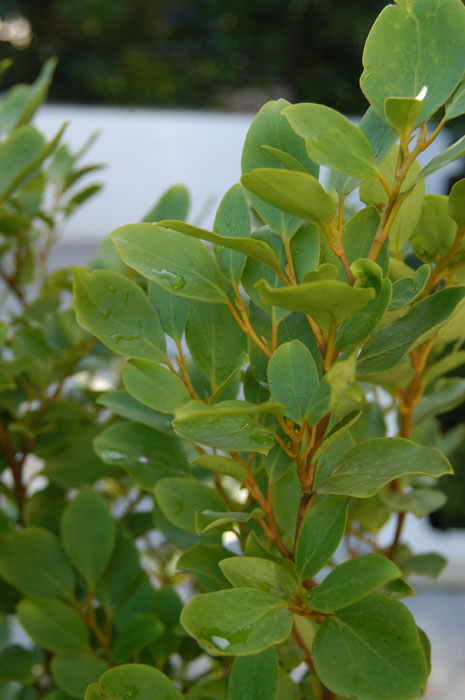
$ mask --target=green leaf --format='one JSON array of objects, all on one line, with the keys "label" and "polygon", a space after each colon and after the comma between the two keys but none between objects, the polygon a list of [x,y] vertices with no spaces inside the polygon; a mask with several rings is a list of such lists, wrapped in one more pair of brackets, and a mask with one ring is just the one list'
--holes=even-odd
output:
[{"label": "green leaf", "polygon": [[454,220],[461,229],[465,226],[465,177],[454,184],[449,194],[447,208],[448,216]]},{"label": "green leaf", "polygon": [[165,516],[172,524],[192,534],[196,534],[195,516],[196,512],[205,510],[220,511],[225,505],[216,492],[203,483],[194,479],[172,477],[162,479],[155,485],[155,494],[158,505]]},{"label": "green leaf", "polygon": [[446,495],[441,491],[435,489],[423,488],[418,488],[408,492],[396,492],[389,490],[384,490],[380,492],[380,500],[391,510],[397,512],[409,512],[414,513],[415,517],[420,518],[439,509],[446,503],[447,499]]},{"label": "green leaf", "polygon": [[294,340],[283,344],[273,353],[268,364],[268,380],[272,398],[285,406],[287,416],[297,423],[301,423],[308,407],[310,398],[318,385],[319,380],[317,368],[310,352],[300,340]]},{"label": "green leaf", "polygon": [[366,498],[374,495],[389,482],[400,477],[410,475],[427,475],[436,477],[452,473],[452,469],[447,459],[438,449],[419,445],[403,438],[375,438],[358,444],[345,452],[335,465],[328,477],[318,485],[319,493],[338,494]]},{"label": "green leaf", "polygon": [[271,648],[257,654],[241,657],[236,657],[231,669],[229,683],[229,700],[274,700],[278,684],[278,658],[275,650]]},{"label": "green leaf", "polygon": [[285,602],[264,592],[249,588],[238,588],[197,595],[185,606],[181,615],[181,623],[188,633],[196,639],[200,646],[211,655],[248,655],[267,649],[275,644],[283,641],[289,636],[292,626],[292,617],[286,606]]},{"label": "green leaf", "polygon": [[288,107],[282,112],[296,133],[305,139],[308,152],[312,159],[318,163],[342,172],[352,177],[363,178],[374,176],[377,172],[376,163],[371,145],[364,133],[354,125],[341,113],[324,105],[312,103],[304,103]]},{"label": "green leaf", "polygon": [[51,58],[46,61],[42,67],[38,77],[31,85],[18,84],[11,89],[3,99],[0,108],[0,129],[8,133],[29,122],[40,105],[45,100],[58,62],[56,58]]},{"label": "green leaf", "polygon": [[259,519],[264,517],[265,513],[259,508],[255,508],[249,512],[218,512],[207,510],[200,512],[196,512],[195,522],[197,534],[201,535],[208,531],[218,528],[231,530],[233,523],[245,523],[253,519]]},{"label": "green leaf", "polygon": [[285,569],[276,562],[262,558],[247,556],[233,557],[225,559],[219,563],[220,568],[228,580],[232,583],[234,587],[247,587],[261,590],[268,594],[287,600],[293,596],[297,590],[297,583],[294,577]]},{"label": "green leaf", "polygon": [[[33,651],[15,644],[4,646],[0,652],[0,687],[4,690],[6,681],[13,681],[20,684],[24,689],[38,681],[36,671],[41,675],[43,670],[43,660],[42,655],[37,649]],[[14,700],[21,700],[17,695]],[[9,700],[10,695],[4,700]]]},{"label": "green leaf", "polygon": [[438,258],[443,258],[449,251],[454,243],[457,232],[457,223],[447,215],[448,198],[442,195],[431,194],[424,197],[423,203],[418,222],[411,235],[411,242],[416,255],[427,262],[432,262]]},{"label": "green leaf", "polygon": [[280,149],[271,146],[263,145],[262,147],[265,151],[273,156],[285,169],[290,170],[294,170],[300,172],[309,172],[309,170],[304,166],[293,156]]},{"label": "green leaf", "polygon": [[123,375],[124,385],[129,394],[138,401],[145,405],[162,413],[174,414],[175,410],[185,404],[191,398],[181,379],[164,367],[155,362],[144,360],[131,360],[126,364]]},{"label": "green leaf", "polygon": [[172,294],[150,280],[148,286],[148,293],[150,300],[157,310],[164,332],[178,342],[181,341],[188,316],[190,303],[188,299]]},{"label": "green leaf", "polygon": [[128,700],[128,692],[130,697],[139,696],[141,700],[152,698],[158,700],[183,700],[183,696],[172,682],[159,670],[149,666],[138,664],[126,664],[106,671],[100,678],[98,682],[99,697],[114,700]]},{"label": "green leaf", "polygon": [[[372,243],[378,229],[380,221],[380,214],[374,206],[368,206],[354,214],[347,222],[344,227],[343,236],[343,242],[349,263],[355,263],[361,258],[365,259],[368,258]],[[389,259],[387,245],[383,245],[377,259],[377,263],[381,268],[384,276],[387,276],[389,269]],[[362,186],[371,180],[363,182],[360,189],[360,197],[362,198]]]},{"label": "green leaf", "polygon": [[116,353],[132,357],[164,361],[166,357],[166,346],[164,334],[156,311],[141,288],[134,282],[119,274],[108,270],[97,270],[89,274],[82,268],[76,268],[74,275],[74,307],[79,324],[87,330],[95,335],[106,345]]},{"label": "green leaf", "polygon": [[447,121],[458,116],[460,116],[465,113],[465,82],[462,81],[458,86],[451,97],[446,104],[444,119]]},{"label": "green leaf", "polygon": [[219,544],[209,544],[199,543],[182,553],[176,563],[176,568],[180,571],[186,571],[195,574],[198,581],[202,588],[208,592],[229,587],[229,583],[219,567],[219,562],[231,554]]},{"label": "green leaf", "polygon": [[416,594],[415,590],[405,581],[401,578],[397,578],[385,584],[379,588],[378,592],[383,594],[388,595],[396,599],[401,599],[409,597],[415,596]]},{"label": "green leaf", "polygon": [[445,378],[435,383],[434,390],[422,396],[420,401],[413,412],[413,419],[414,423],[419,423],[429,418],[446,412],[463,403],[465,399],[465,379],[453,378]]},{"label": "green leaf", "polygon": [[73,564],[86,580],[89,586],[93,587],[103,573],[112,555],[115,543],[115,524],[101,495],[94,490],[86,489],[78,494],[65,509],[61,523],[61,538],[65,549]]},{"label": "green leaf", "polygon": [[240,464],[233,459],[217,455],[212,455],[204,454],[193,459],[192,462],[197,465],[217,473],[233,477],[241,481],[245,481],[248,475],[247,470]]},{"label": "green leaf", "polygon": [[45,141],[43,137],[34,127],[28,125],[21,127],[6,140],[0,144],[0,200],[7,197],[14,186],[18,178],[22,177],[23,170],[37,159],[45,145]]},{"label": "green leaf", "polygon": [[228,309],[224,305],[208,304],[201,302],[191,302],[189,317],[186,330],[186,342],[192,358],[205,375],[209,381],[213,392],[226,380],[242,361],[241,357],[245,359],[246,336],[238,327],[236,322]]},{"label": "green leaf", "polygon": [[[287,120],[282,114],[282,110],[290,104],[286,100],[280,99],[265,104],[254,118],[246,136],[242,154],[242,173],[244,174],[258,168],[279,168],[275,155],[266,150],[265,146],[284,152],[303,165],[306,170],[318,178],[318,166],[309,160],[306,150],[305,143],[291,128]],[[301,224],[300,220],[281,211],[252,194],[250,198],[254,207],[263,221],[267,223],[271,229],[283,237],[290,239]]]},{"label": "green leaf", "polygon": [[58,688],[73,698],[81,700],[85,693],[88,685],[96,681],[108,667],[106,663],[101,659],[90,653],[79,653],[81,654],[58,655],[53,657],[51,664],[51,671],[52,677]]},{"label": "green leaf", "polygon": [[405,278],[396,280],[392,287],[392,295],[391,302],[389,306],[389,310],[396,310],[411,303],[416,300],[423,291],[429,279],[431,271],[431,267],[426,264],[419,267],[415,272],[413,278]]},{"label": "green leaf", "polygon": [[430,335],[437,331],[448,321],[460,302],[465,296],[465,287],[456,287],[442,290],[414,305],[408,313],[385,326],[369,340],[358,357],[357,374],[360,377],[382,372],[392,368],[413,348],[420,344]]},{"label": "green leaf", "polygon": [[298,575],[301,580],[313,577],[326,563],[335,552],[341,540],[345,530],[348,504],[348,498],[330,497],[316,503],[303,519],[296,545],[296,564]]},{"label": "green leaf", "polygon": [[257,285],[261,299],[266,304],[279,306],[294,311],[310,314],[315,321],[324,331],[328,332],[333,324],[340,324],[347,318],[367,304],[369,300],[374,298],[375,294],[373,289],[366,289],[351,287],[345,283],[334,280],[313,282],[280,289],[273,289],[266,281],[262,280]]},{"label": "green leaf", "polygon": [[415,182],[417,182],[429,176],[433,173],[444,167],[455,160],[461,157],[465,154],[465,136],[462,136],[460,139],[451,145],[439,155],[434,157],[420,172]]},{"label": "green leaf", "polygon": [[159,413],[145,406],[136,400],[125,390],[116,390],[105,393],[97,398],[96,403],[109,409],[114,413],[129,420],[155,429],[158,431],[168,435],[174,435],[171,426],[171,418],[165,414]]},{"label": "green leaf", "polygon": [[158,222],[165,219],[173,218],[185,221],[188,215],[190,207],[190,198],[189,193],[185,186],[181,185],[175,185],[166,190],[150,211],[143,217],[143,222]]},{"label": "green leaf", "polygon": [[427,680],[428,673],[425,658],[412,615],[402,604],[391,598],[375,593],[327,618],[318,630],[312,649],[312,656],[318,676],[333,692],[345,696],[354,696],[361,700],[409,700],[420,696]]},{"label": "green leaf", "polygon": [[391,97],[385,99],[384,106],[384,113],[389,124],[397,131],[402,134],[409,134],[418,120],[423,110],[424,104],[424,100],[417,97]]},{"label": "green leaf", "polygon": [[401,569],[405,575],[413,574],[437,578],[448,561],[441,555],[434,552],[416,555],[412,555],[408,547],[404,549],[400,547],[394,560]]},{"label": "green leaf", "polygon": [[[215,218],[213,229],[215,233],[227,238],[234,238],[240,241],[245,237],[250,239],[251,231],[251,220],[249,206],[242,187],[238,184],[232,187],[227,191],[219,205]],[[235,285],[239,284],[246,259],[243,254],[229,247],[230,241],[227,241],[227,246],[219,245],[215,246],[214,250],[218,264],[223,272]],[[279,266],[280,261],[269,259]],[[262,257],[263,263],[268,264]],[[266,248],[261,253],[265,253]]]},{"label": "green leaf", "polygon": [[[397,4],[386,7],[375,22],[366,40],[363,56],[364,71],[360,81],[362,90],[380,118],[384,119],[384,103],[386,98],[399,97],[416,97],[424,86],[428,88],[422,112],[415,125],[425,121],[446,101],[463,76],[463,54],[461,50],[465,36],[465,10],[462,3],[455,0],[424,0],[420,2],[401,0]],[[393,46],[397,47],[396,52],[391,51]]]},{"label": "green leaf", "polygon": [[362,343],[376,327],[383,317],[390,303],[392,295],[392,284],[388,278],[381,281],[381,287],[377,292],[377,296],[366,304],[367,305],[351,316],[338,328],[335,345],[336,349],[342,352],[349,352]]},{"label": "green leaf", "polygon": [[216,262],[204,244],[179,232],[148,223],[123,226],[112,233],[112,239],[121,258],[129,266],[148,279],[154,281],[166,291],[184,297],[216,303],[226,303],[226,294],[223,278]]},{"label": "green leaf", "polygon": [[344,418],[339,421],[328,430],[320,446],[313,455],[313,460],[315,461],[344,433],[356,423],[362,415],[362,411],[354,410],[345,415]]},{"label": "green leaf", "polygon": [[398,578],[401,574],[399,568],[385,556],[377,553],[371,553],[348,561],[338,566],[315,588],[310,593],[310,605],[314,610],[328,614],[352,604],[363,598],[384,584]]},{"label": "green leaf", "polygon": [[164,626],[156,616],[150,613],[140,613],[135,615],[118,631],[116,638],[112,646],[113,655],[116,663],[122,663],[127,660],[136,652],[140,651],[160,637],[164,630]]},{"label": "green leaf", "polygon": [[185,455],[179,440],[173,435],[165,435],[145,426],[135,423],[125,423],[108,426],[94,441],[94,447],[101,460],[107,464],[123,467],[134,481],[145,490],[151,491],[158,480],[164,477],[185,474],[188,469]]},{"label": "green leaf", "polygon": [[326,192],[315,177],[309,173],[269,168],[254,169],[241,177],[241,184],[263,201],[285,212],[301,219],[315,223],[323,227],[328,226],[334,216],[336,209],[335,203],[331,196]]},{"label": "green leaf", "polygon": [[17,606],[17,615],[20,622],[30,637],[40,646],[55,653],[75,653],[83,651],[90,645],[90,639],[88,629],[79,614],[71,607],[56,600],[45,598],[23,598]]},{"label": "green leaf", "polygon": [[[256,260],[249,258],[245,265],[241,281],[243,287],[250,299],[249,304],[249,318],[256,332],[257,319],[262,324],[271,326],[271,321],[268,315],[269,311],[263,304],[255,285],[263,278],[274,288],[284,287],[284,283],[276,273]],[[252,236],[259,240],[263,240],[269,244],[277,254],[283,268],[286,263],[286,256],[283,244],[282,239],[267,227],[263,227],[253,232]],[[287,316],[288,312],[276,309],[274,313],[275,323],[279,323],[283,317]],[[249,354],[258,353],[260,357],[264,354],[255,347],[249,340]],[[266,318],[256,310],[253,305],[255,305],[267,313]]]},{"label": "green leaf", "polygon": [[314,224],[306,223],[299,228],[292,238],[290,244],[297,280],[300,284],[304,279],[304,275],[310,271],[318,268],[320,253],[320,241],[319,230]]},{"label": "green leaf", "polygon": [[259,423],[251,418],[255,413],[272,411],[282,415],[284,408],[278,404],[263,404],[256,406],[247,402],[233,401],[227,401],[209,405],[196,401],[191,401],[178,411],[172,426],[180,436],[199,444],[213,447],[223,450],[246,451],[255,451],[266,455],[274,444],[274,430]]},{"label": "green leaf", "polygon": [[20,531],[16,531],[0,538],[0,574],[8,583],[21,591],[24,595],[44,597],[57,597],[67,601],[72,598],[74,585],[74,576],[70,565],[56,537],[50,531],[37,527],[27,527]]}]

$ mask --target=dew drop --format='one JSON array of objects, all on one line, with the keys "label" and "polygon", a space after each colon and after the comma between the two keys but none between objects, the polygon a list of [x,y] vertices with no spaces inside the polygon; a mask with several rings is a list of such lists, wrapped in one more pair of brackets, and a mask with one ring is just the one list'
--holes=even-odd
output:
[{"label": "dew drop", "polygon": [[114,293],[116,292],[116,288],[115,285],[112,284],[108,286],[108,291],[112,292],[110,293]]},{"label": "dew drop", "polygon": [[294,248],[293,253],[295,254],[293,255],[297,255],[301,254],[302,250],[298,248]]},{"label": "dew drop", "polygon": [[152,273],[156,275],[159,279],[168,281],[168,282],[173,289],[178,290],[184,287],[185,283],[185,279],[183,277],[169,271],[165,269],[161,270],[152,269]]},{"label": "dew drop", "polygon": [[127,456],[117,451],[113,450],[105,450],[101,452],[101,457],[105,462],[106,460],[111,461],[116,461],[123,460],[127,459]]},{"label": "dew drop", "polygon": [[126,291],[123,297],[123,303],[125,303],[128,301],[129,295],[129,293],[130,292]]},{"label": "dew drop", "polygon": [[122,697],[126,700],[130,700],[130,699],[135,697],[138,693],[138,688],[135,686],[130,686],[123,691],[123,693]]},{"label": "dew drop", "polygon": [[216,636],[212,636],[211,639],[212,644],[217,648],[223,651],[227,649],[230,645],[230,642],[226,639],[222,637]]},{"label": "dew drop", "polygon": [[224,251],[225,249],[225,247],[221,245],[215,245],[213,246],[215,254],[218,254]]},{"label": "dew drop", "polygon": [[138,462],[142,464],[145,464],[149,462],[149,458],[143,455],[138,458]]},{"label": "dew drop", "polygon": [[141,336],[135,335],[125,335],[117,333],[115,333],[110,336],[113,341],[117,344],[122,341],[128,341],[139,340]]},{"label": "dew drop", "polygon": [[100,312],[103,318],[106,319],[112,314],[112,311],[109,309],[101,309]]}]

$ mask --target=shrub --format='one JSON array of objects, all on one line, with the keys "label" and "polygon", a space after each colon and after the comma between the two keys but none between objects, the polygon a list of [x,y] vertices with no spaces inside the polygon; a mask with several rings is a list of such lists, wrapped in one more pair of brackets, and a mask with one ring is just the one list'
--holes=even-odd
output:
[{"label": "shrub", "polygon": [[[465,152],[464,137],[421,168],[416,158],[430,146],[447,121],[465,112],[463,41],[465,36],[465,9],[459,0],[403,2],[385,8],[366,40],[361,88],[371,105],[357,127],[336,111],[319,104],[267,103],[253,119],[243,148],[241,185],[233,186],[222,200],[211,232],[187,223],[188,193],[173,187],[143,220],[116,230],[111,238],[120,257],[117,261],[106,245],[91,270],[75,269],[73,303],[79,327],[70,312],[47,307],[42,294],[13,320],[2,368],[8,381],[2,406],[5,467],[11,468],[16,489],[16,505],[7,506],[2,522],[0,565],[6,612],[13,613],[36,645],[30,650],[8,645],[1,654],[0,672],[26,686],[22,698],[274,700],[274,698],[406,700],[420,696],[430,671],[429,640],[400,600],[415,594],[406,579],[410,573],[437,576],[445,560],[437,553],[415,554],[401,539],[407,512],[420,517],[440,507],[445,496],[434,487],[435,478],[451,472],[434,417],[462,401],[464,380],[449,375],[463,361],[465,180],[458,181],[448,195],[425,194],[425,178]],[[48,486],[28,498],[24,483],[24,456],[33,453],[44,460]],[[122,384],[94,400],[96,384],[91,372],[111,368],[117,378],[122,369]],[[392,541],[382,546],[377,534],[392,515],[395,523]],[[331,185],[325,188],[317,180],[321,165],[333,170]],[[386,437],[388,417],[398,425],[398,435]],[[14,505],[15,496],[6,484],[4,497]],[[449,434],[444,443],[450,449],[455,437]]]}]

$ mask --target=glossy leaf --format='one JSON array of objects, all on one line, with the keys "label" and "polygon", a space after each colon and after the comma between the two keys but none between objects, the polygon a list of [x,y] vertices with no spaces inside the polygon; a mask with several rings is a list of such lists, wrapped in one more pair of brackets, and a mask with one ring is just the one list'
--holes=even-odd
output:
[{"label": "glossy leaf", "polygon": [[229,700],[274,700],[278,684],[278,659],[275,649],[269,649],[260,653],[249,656],[239,657],[235,659],[231,669],[229,683]]},{"label": "glossy leaf", "polygon": [[328,226],[335,213],[335,203],[331,196],[327,194],[316,178],[312,174],[288,170],[282,170],[270,168],[254,169],[249,173],[243,175],[241,179],[243,186],[265,202],[281,210],[298,218],[315,223],[323,227]]},{"label": "glossy leaf", "polygon": [[249,512],[219,512],[208,510],[197,512],[195,517],[196,527],[196,532],[200,535],[211,530],[219,528],[226,529],[232,529],[233,523],[244,523],[248,522],[252,519],[260,519],[264,517],[264,511],[259,508],[255,508]]},{"label": "glossy leaf", "polygon": [[23,598],[17,606],[17,615],[21,624],[31,638],[42,647],[55,653],[75,653],[83,651],[90,645],[90,639],[88,629],[83,620],[75,610],[59,601],[48,598]]},{"label": "glossy leaf", "polygon": [[384,113],[389,124],[400,133],[409,133],[412,128],[417,122],[422,112],[424,105],[424,100],[413,97],[390,97],[385,100],[384,105]]},{"label": "glossy leaf", "polygon": [[312,656],[316,670],[323,683],[335,693],[345,696],[355,696],[361,700],[408,700],[419,697],[426,683],[428,670],[415,623],[409,611],[397,600],[378,594],[373,594],[327,618],[318,631],[313,645]]},{"label": "glossy leaf", "polygon": [[171,418],[166,414],[159,413],[149,408],[137,401],[125,390],[114,390],[106,393],[98,397],[97,404],[104,406],[117,415],[127,419],[155,429],[169,435],[173,434],[171,427]]},{"label": "glossy leaf", "polygon": [[298,536],[296,547],[296,565],[299,578],[303,580],[313,577],[326,563],[335,552],[341,540],[345,530],[348,504],[348,498],[332,497],[317,502],[304,518]]},{"label": "glossy leaf", "polygon": [[371,440],[367,440],[351,448],[339,459],[329,475],[318,487],[319,493],[338,494],[366,498],[375,494],[388,483],[401,476],[423,474],[436,477],[452,473],[452,469],[448,461],[442,453],[435,448],[419,445],[403,438],[376,438]]},{"label": "glossy leaf", "polygon": [[[397,97],[416,97],[423,87],[427,87],[423,110],[415,125],[428,119],[447,99],[463,76],[463,55],[460,48],[465,38],[465,10],[461,2],[454,0],[423,0],[419,2],[402,0],[395,5],[390,5],[382,11],[372,28],[366,41],[363,56],[364,71],[360,81],[362,91],[379,116],[384,119],[384,103],[386,98]],[[393,45],[399,48],[396,52],[392,52]],[[390,56],[390,60],[386,62],[386,56]]]},{"label": "glossy leaf", "polygon": [[82,268],[76,268],[74,275],[74,307],[78,321],[82,327],[95,335],[114,352],[125,356],[164,361],[166,356],[166,347],[164,335],[157,313],[142,290],[137,284],[118,273],[106,270],[98,270],[89,274]]},{"label": "glossy leaf", "polygon": [[279,306],[294,311],[310,314],[315,321],[327,333],[333,324],[340,324],[347,318],[367,304],[369,300],[374,298],[374,290],[351,287],[345,283],[334,280],[314,282],[279,289],[273,289],[263,280],[257,285],[262,301],[267,304]]},{"label": "glossy leaf", "polygon": [[143,222],[159,222],[165,219],[174,218],[184,221],[186,220],[190,207],[190,197],[186,188],[182,185],[175,185],[166,190],[150,211],[143,218]]},{"label": "glossy leaf", "polygon": [[[37,527],[29,527],[20,531],[16,531],[0,538],[0,574],[9,584],[17,588],[25,595],[45,597],[55,597],[67,601],[71,599],[74,586],[74,576],[70,565],[57,538],[50,531]],[[30,576],[33,570],[35,575]]]},{"label": "glossy leaf", "polygon": [[[112,239],[120,256],[126,264],[147,278],[157,283],[167,292],[188,298],[224,304],[226,300],[223,277],[214,259],[204,244],[181,233],[156,225],[143,223],[124,226],[113,232]],[[184,253],[179,256],[180,249]]]},{"label": "glossy leaf", "polygon": [[148,293],[150,300],[157,310],[163,328],[166,334],[179,342],[183,335],[189,311],[189,300],[171,293],[152,281],[149,281],[148,288]]},{"label": "glossy leaf", "polygon": [[100,699],[109,698],[113,700],[127,700],[128,692],[134,696],[138,695],[142,698],[155,698],[159,700],[182,700],[183,696],[172,682],[159,670],[150,666],[139,664],[120,665],[107,671],[99,679],[97,685]]},{"label": "glossy leaf", "polygon": [[209,593],[196,596],[185,606],[181,615],[181,623],[188,633],[195,638],[201,647],[213,655],[247,655],[262,651],[287,638],[290,633],[292,625],[292,617],[286,606],[285,602],[264,592],[249,588],[238,588]]},{"label": "glossy leaf", "polygon": [[352,559],[336,567],[316,588],[312,589],[310,601],[312,609],[328,614],[352,604],[363,598],[384,584],[397,578],[401,575],[399,568],[388,558],[380,554],[372,553]]},{"label": "glossy leaf", "polygon": [[203,483],[193,479],[172,477],[162,479],[156,484],[155,494],[158,505],[167,519],[176,526],[193,534],[196,534],[195,517],[195,512],[204,510],[221,511],[224,504],[216,492]]},{"label": "glossy leaf", "polygon": [[294,577],[285,569],[276,562],[261,558],[246,556],[244,557],[232,557],[221,561],[219,565],[226,578],[232,583],[234,587],[247,587],[261,590],[269,594],[287,600],[293,596],[297,590],[297,583]]},{"label": "glossy leaf", "polygon": [[364,133],[350,122],[344,115],[324,105],[311,103],[304,103],[287,107],[283,112],[293,129],[305,140],[310,157],[318,163],[342,172],[352,177],[359,177],[364,178],[376,175],[376,163],[370,143]]},{"label": "glossy leaf", "polygon": [[81,700],[85,693],[88,685],[98,680],[102,673],[106,671],[108,667],[104,661],[95,655],[88,653],[79,653],[81,654],[58,655],[54,656],[51,662],[51,675],[58,688],[63,691],[71,697]]},{"label": "glossy leaf", "polygon": [[[242,154],[242,174],[247,173],[258,168],[279,168],[279,163],[275,156],[263,147],[268,146],[278,149],[289,155],[303,165],[306,170],[318,178],[318,166],[310,161],[305,147],[305,143],[291,128],[287,120],[282,114],[282,110],[290,104],[286,100],[280,99],[276,101],[268,102],[262,107],[254,118],[246,136]],[[281,211],[252,194],[250,196],[253,205],[259,215],[275,232],[289,240],[301,224],[301,220]]]},{"label": "glossy leaf", "polygon": [[283,344],[273,353],[268,364],[268,380],[272,398],[285,406],[287,416],[297,423],[301,423],[308,407],[309,399],[318,385],[319,380],[317,367],[309,350],[298,339]]},{"label": "glossy leaf", "polygon": [[132,360],[126,364],[123,375],[124,385],[129,394],[139,402],[162,413],[174,414],[175,410],[189,401],[190,396],[181,379],[164,367],[155,362],[144,360]]},{"label": "glossy leaf", "polygon": [[155,615],[148,613],[140,613],[135,615],[119,630],[112,647],[113,655],[117,664],[129,660],[130,656],[136,652],[140,651],[160,637],[164,630],[164,626]]}]

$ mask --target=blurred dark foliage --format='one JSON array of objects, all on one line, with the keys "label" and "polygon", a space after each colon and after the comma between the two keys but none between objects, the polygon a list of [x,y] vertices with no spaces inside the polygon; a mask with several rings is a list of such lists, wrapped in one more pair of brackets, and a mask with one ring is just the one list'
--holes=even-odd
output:
[{"label": "blurred dark foliage", "polygon": [[61,61],[50,93],[53,101],[143,106],[161,105],[167,106],[214,107],[230,109],[256,109],[266,99],[284,96],[294,101],[308,100],[325,103],[346,113],[361,113],[367,106],[358,86],[364,40],[375,18],[386,4],[386,0],[232,0],[223,3],[217,0],[0,0],[1,18],[17,14],[26,17],[31,23],[33,38],[29,47],[19,50],[6,43],[0,44],[1,55],[14,57],[15,65],[6,78],[3,87],[19,81],[32,82],[44,60],[55,54]]}]

